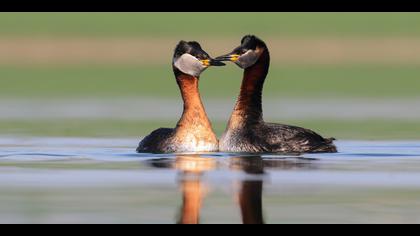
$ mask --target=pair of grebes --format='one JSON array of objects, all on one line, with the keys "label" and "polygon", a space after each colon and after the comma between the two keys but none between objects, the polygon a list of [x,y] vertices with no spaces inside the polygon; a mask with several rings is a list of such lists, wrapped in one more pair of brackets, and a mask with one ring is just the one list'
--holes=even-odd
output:
[{"label": "pair of grebes", "polygon": [[[176,46],[173,61],[173,70],[184,101],[184,112],[175,129],[162,128],[153,132],[140,142],[137,152],[146,153],[177,153],[200,152],[230,152],[253,153],[307,153],[338,152],[333,142],[334,138],[327,139],[312,131],[304,128],[281,124],[266,123],[263,118],[262,101],[263,86],[269,70],[270,56],[267,46],[261,39],[252,35],[246,35],[241,41],[241,45],[228,54],[215,58],[210,57],[201,47],[199,43],[182,41]],[[223,61],[231,61],[244,70],[243,80],[238,99],[225,131],[219,141],[213,130],[211,122],[208,118],[199,94],[199,75],[210,66],[224,66]]]}]

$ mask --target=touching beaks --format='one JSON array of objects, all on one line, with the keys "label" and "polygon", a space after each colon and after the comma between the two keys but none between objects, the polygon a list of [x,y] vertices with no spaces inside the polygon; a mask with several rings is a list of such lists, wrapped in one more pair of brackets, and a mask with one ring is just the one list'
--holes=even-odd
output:
[{"label": "touching beaks", "polygon": [[216,58],[215,59],[215,60],[220,61],[229,61],[234,62],[238,61],[238,60],[240,56],[239,54],[229,54],[221,56],[220,56]]},{"label": "touching beaks", "polygon": [[225,66],[226,64],[220,61],[213,59],[210,60],[210,65],[213,66]]},{"label": "touching beaks", "polygon": [[220,61],[213,59],[204,59],[206,60],[201,60],[202,64],[207,67],[212,66],[225,66],[226,64]]}]

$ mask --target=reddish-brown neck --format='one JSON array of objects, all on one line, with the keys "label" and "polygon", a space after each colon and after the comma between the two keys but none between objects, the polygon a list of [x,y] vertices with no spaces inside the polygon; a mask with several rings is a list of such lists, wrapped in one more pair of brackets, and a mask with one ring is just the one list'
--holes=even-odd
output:
[{"label": "reddish-brown neck", "polygon": [[246,69],[245,69],[240,93],[232,116],[233,120],[231,120],[232,125],[237,125],[235,121],[244,124],[263,121],[262,100],[262,95],[264,83],[269,70],[270,58],[269,54],[268,49],[265,48],[257,62],[252,66]]},{"label": "reddish-brown neck", "polygon": [[212,132],[212,128],[201,99],[198,86],[199,86],[199,79],[195,77],[181,73],[177,75],[177,82],[180,88],[182,97],[184,102],[184,109],[183,114],[178,124],[178,128],[190,128],[194,129],[198,127],[207,129]]}]

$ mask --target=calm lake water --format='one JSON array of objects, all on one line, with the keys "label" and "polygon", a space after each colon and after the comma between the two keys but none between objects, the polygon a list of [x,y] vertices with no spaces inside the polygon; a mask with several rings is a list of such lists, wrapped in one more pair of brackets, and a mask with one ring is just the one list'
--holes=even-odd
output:
[{"label": "calm lake water", "polygon": [[221,153],[194,155],[158,155],[136,154],[134,150],[139,140],[134,139],[38,138],[4,137],[0,140],[0,223],[291,223],[420,223],[420,141],[338,141],[339,154],[314,154],[298,156],[229,154]]}]

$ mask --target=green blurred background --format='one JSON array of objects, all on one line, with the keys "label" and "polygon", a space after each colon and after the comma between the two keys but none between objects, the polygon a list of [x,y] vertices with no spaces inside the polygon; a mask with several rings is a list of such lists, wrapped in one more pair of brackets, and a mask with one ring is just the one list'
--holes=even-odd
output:
[{"label": "green blurred background", "polygon": [[[118,137],[141,137],[162,126],[173,128],[182,112],[181,99],[171,69],[171,59],[174,47],[179,40],[197,40],[208,53],[214,56],[228,52],[238,45],[244,34],[255,34],[266,41],[271,52],[272,62],[264,93],[266,120],[303,126],[340,139],[420,139],[420,14],[414,13],[0,13],[0,135]],[[210,68],[202,75],[200,89],[210,117],[218,134],[223,132],[238,93],[242,71],[233,64],[222,68]]]}]

